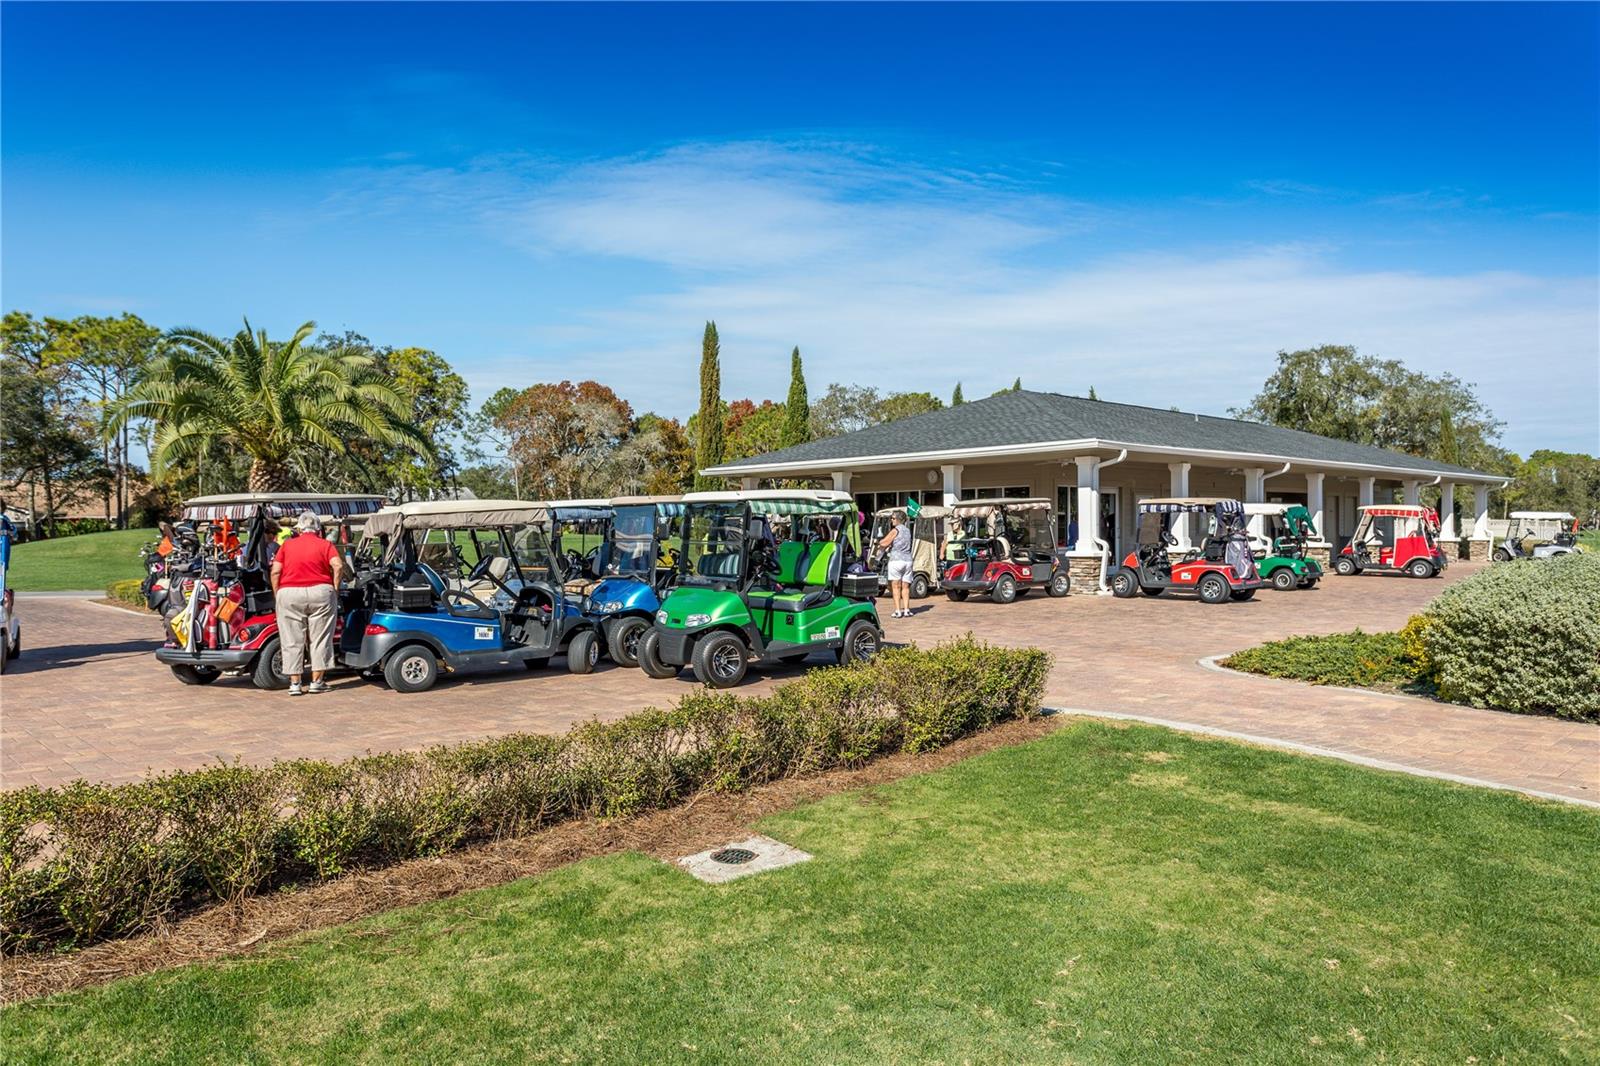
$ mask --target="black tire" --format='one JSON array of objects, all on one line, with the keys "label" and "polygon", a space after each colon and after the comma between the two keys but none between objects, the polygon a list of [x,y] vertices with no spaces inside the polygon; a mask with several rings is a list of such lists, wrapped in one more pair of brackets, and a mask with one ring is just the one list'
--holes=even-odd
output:
[{"label": "black tire", "polygon": [[19,625],[17,630],[17,634],[15,640],[10,645],[5,654],[6,659],[11,660],[19,658],[22,653],[23,647],[21,626]]},{"label": "black tire", "polygon": [[404,693],[420,692],[431,688],[437,680],[439,672],[438,661],[433,651],[424,645],[412,644],[403,646],[390,654],[384,664],[384,677],[391,690]]},{"label": "black tire", "polygon": [[1507,562],[1511,561],[1511,554],[1503,548],[1495,548],[1491,554],[1491,560],[1495,562]]},{"label": "black tire", "polygon": [[638,665],[650,678],[665,679],[677,677],[680,670],[678,666],[661,661],[659,650],[659,633],[653,628],[645,635],[639,646]]},{"label": "black tire", "polygon": [[1237,602],[1244,602],[1253,599],[1257,590],[1255,589],[1247,589],[1230,592],[1230,598]]},{"label": "black tire", "polygon": [[843,643],[836,654],[840,665],[848,665],[854,662],[871,660],[881,648],[882,636],[878,627],[866,619],[859,618],[847,625]]},{"label": "black tire", "polygon": [[574,635],[567,647],[567,664],[569,672],[575,674],[588,674],[593,672],[599,660],[600,652],[600,644],[597,633],[590,629],[585,629]]},{"label": "black tire", "polygon": [[1053,598],[1061,598],[1070,594],[1071,586],[1070,574],[1066,571],[1059,571],[1054,573],[1046,587],[1047,594]]},{"label": "black tire", "polygon": [[258,688],[265,690],[281,690],[287,688],[289,679],[282,665],[281,645],[277,638],[272,638],[264,645],[255,659],[251,673],[252,682]]},{"label": "black tire", "polygon": [[1157,587],[1152,587],[1140,586],[1140,591],[1144,596],[1152,598],[1159,597],[1164,594],[1165,589]]},{"label": "black tire", "polygon": [[1141,587],[1136,575],[1128,570],[1120,570],[1111,578],[1110,585],[1114,596],[1121,598],[1131,598],[1137,594]]},{"label": "black tire", "polygon": [[1310,590],[1315,588],[1321,578],[1315,577],[1310,577],[1301,582],[1300,587],[1304,590]]},{"label": "black tire", "polygon": [[1002,574],[997,580],[990,594],[991,601],[998,604],[1009,604],[1017,599],[1018,591],[1015,579],[1010,574]]},{"label": "black tire", "polygon": [[748,649],[740,637],[728,631],[715,631],[697,641],[693,655],[693,671],[698,681],[711,688],[729,688],[741,683],[748,669]]},{"label": "black tire", "polygon": [[1342,555],[1335,561],[1334,568],[1339,575],[1346,576],[1352,576],[1358,574],[1360,569],[1355,560],[1351,557]]},{"label": "black tire", "polygon": [[1423,559],[1414,559],[1406,568],[1409,576],[1416,578],[1430,578],[1436,574],[1436,570],[1431,563]]},{"label": "black tire", "polygon": [[1218,573],[1207,573],[1200,578],[1197,586],[1199,597],[1202,601],[1211,604],[1216,604],[1228,602],[1231,591],[1228,581]]},{"label": "black tire", "polygon": [[947,595],[948,599],[954,602],[963,602],[967,600],[969,594],[969,590],[947,590]]},{"label": "black tire", "polygon": [[1299,586],[1300,582],[1298,577],[1290,566],[1279,567],[1272,575],[1271,580],[1273,588],[1278,591],[1293,591]]},{"label": "black tire", "polygon": [[651,627],[651,623],[646,619],[638,617],[628,617],[617,620],[612,626],[608,635],[608,649],[611,659],[620,666],[635,667],[639,662],[638,653],[644,637]]},{"label": "black tire", "polygon": [[930,593],[930,582],[926,575],[917,572],[910,583],[909,596],[913,599],[926,599]]},{"label": "black tire", "polygon": [[186,685],[207,685],[217,680],[221,673],[219,669],[210,666],[186,664],[172,664],[170,668],[175,677],[182,683]]}]

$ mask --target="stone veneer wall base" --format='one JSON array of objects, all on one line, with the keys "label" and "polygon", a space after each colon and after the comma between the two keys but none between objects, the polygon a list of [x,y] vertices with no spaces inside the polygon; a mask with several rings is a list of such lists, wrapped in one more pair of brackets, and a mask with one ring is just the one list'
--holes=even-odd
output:
[{"label": "stone veneer wall base", "polygon": [[1071,576],[1072,594],[1095,594],[1098,590],[1098,584],[1100,572],[1100,558],[1089,556],[1070,556],[1069,561],[1069,572]]}]

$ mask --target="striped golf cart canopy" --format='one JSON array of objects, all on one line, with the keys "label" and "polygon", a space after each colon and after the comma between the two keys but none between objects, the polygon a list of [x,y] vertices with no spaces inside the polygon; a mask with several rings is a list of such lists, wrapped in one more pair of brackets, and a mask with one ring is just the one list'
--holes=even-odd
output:
[{"label": "striped golf cart canopy", "polygon": [[248,520],[259,514],[275,519],[297,516],[306,511],[334,518],[343,518],[373,514],[385,507],[388,501],[382,495],[356,494],[278,493],[248,493],[197,497],[184,502],[181,518],[188,521]]},{"label": "striped golf cart canopy", "polygon": [[1188,498],[1162,498],[1141,500],[1138,505],[1140,513],[1191,513],[1244,514],[1244,506],[1238,499],[1215,497],[1192,497]]}]

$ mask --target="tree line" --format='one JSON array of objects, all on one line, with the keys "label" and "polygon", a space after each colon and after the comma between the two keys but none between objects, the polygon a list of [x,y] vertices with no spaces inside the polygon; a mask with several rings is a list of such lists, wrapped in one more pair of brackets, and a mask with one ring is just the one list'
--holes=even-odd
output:
[{"label": "tree line", "polygon": [[[724,487],[722,479],[697,476],[701,469],[944,408],[948,402],[928,391],[883,392],[871,386],[834,382],[812,395],[798,346],[789,353],[789,387],[783,400],[722,397],[720,341],[714,321],[702,331],[699,407],[687,420],[633,408],[604,383],[562,381],[499,389],[474,410],[466,383],[443,356],[425,348],[378,346],[359,333],[319,334],[311,321],[280,341],[248,324],[229,338],[186,327],[162,331],[131,315],[58,319],[13,310],[0,325],[0,480],[10,502],[38,516],[39,533],[54,535],[63,497],[99,499],[107,526],[122,528],[172,514],[183,497],[237,491],[369,491],[403,500],[469,492],[479,497],[572,498]],[[1584,454],[1537,450],[1524,461],[1498,444],[1503,427],[1468,383],[1452,375],[1428,376],[1345,345],[1279,353],[1277,366],[1254,398],[1233,415],[1513,476],[1513,485],[1495,497],[1496,509],[1570,510],[1591,522],[1600,514],[1600,460]],[[958,382],[947,405],[966,402]],[[138,451],[149,457],[148,472],[133,461]],[[1020,377],[1000,392],[1022,389]]]}]

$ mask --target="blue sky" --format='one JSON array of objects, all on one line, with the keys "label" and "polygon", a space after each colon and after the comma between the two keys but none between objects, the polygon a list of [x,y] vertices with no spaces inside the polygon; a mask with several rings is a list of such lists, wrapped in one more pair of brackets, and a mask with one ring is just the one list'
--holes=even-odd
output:
[{"label": "blue sky", "polygon": [[695,366],[703,321],[716,318],[723,338],[725,396],[783,397],[789,347],[801,345],[814,391],[832,380],[978,396],[1022,377],[1027,386],[1217,413],[1248,400],[1281,349],[1340,342],[1471,380],[1507,425],[1508,447],[1600,450],[1600,9],[1593,5],[946,6],[3,4],[3,239],[3,305],[57,315],[133,311],[155,323],[231,331],[243,314],[278,335],[305,321],[437,350],[464,372],[479,400],[501,385],[594,376],[643,409],[685,416],[696,402]]}]

